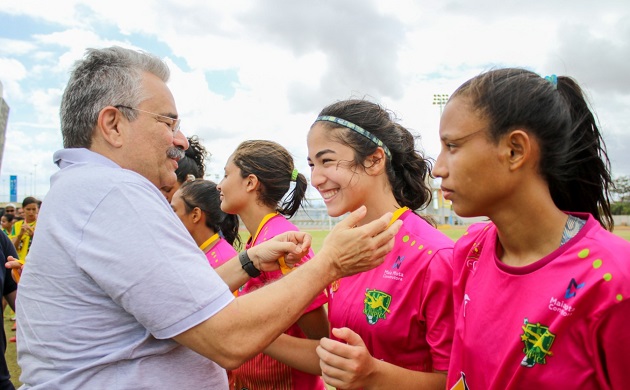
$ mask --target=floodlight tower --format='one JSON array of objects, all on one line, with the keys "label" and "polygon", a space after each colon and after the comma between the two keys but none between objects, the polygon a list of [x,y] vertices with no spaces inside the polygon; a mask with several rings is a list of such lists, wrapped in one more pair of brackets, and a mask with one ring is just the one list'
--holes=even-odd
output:
[{"label": "floodlight tower", "polygon": [[441,117],[443,110],[443,108],[446,104],[448,102],[449,96],[448,94],[434,94],[433,97],[433,105],[438,105],[440,110],[440,117]]},{"label": "floodlight tower", "polygon": [[[443,108],[446,104],[448,102],[449,96],[448,94],[433,94],[433,105],[439,106],[440,114],[440,119],[443,112]],[[444,210],[445,206],[445,200],[443,197],[441,190],[438,190],[439,198],[438,205],[440,209],[440,223],[445,223],[445,214]]]}]

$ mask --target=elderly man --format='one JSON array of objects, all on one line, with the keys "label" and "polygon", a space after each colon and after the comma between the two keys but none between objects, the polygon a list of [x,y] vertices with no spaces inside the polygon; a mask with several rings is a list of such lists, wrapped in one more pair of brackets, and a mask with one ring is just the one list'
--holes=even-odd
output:
[{"label": "elderly man", "polygon": [[179,130],[180,122],[174,100],[166,84],[170,73],[164,63],[152,55],[115,47],[99,50],[89,50],[73,71],[61,102],[61,123],[65,149],[55,152],[54,159],[61,169],[51,178],[51,187],[38,219],[38,232],[21,279],[18,306],[18,354],[25,388],[50,389],[140,389],[205,389],[227,388],[225,368],[232,369],[262,350],[297,319],[312,299],[335,279],[377,266],[391,247],[399,222],[387,228],[389,215],[362,227],[352,228],[365,213],[364,207],[351,215],[330,234],[318,255],[280,280],[253,293],[235,299],[231,292],[261,270],[278,269],[277,258],[286,253],[289,262],[299,258],[311,242],[304,233],[293,232],[243,252],[215,273],[158,189],[175,183],[177,162],[188,145],[185,137]]}]

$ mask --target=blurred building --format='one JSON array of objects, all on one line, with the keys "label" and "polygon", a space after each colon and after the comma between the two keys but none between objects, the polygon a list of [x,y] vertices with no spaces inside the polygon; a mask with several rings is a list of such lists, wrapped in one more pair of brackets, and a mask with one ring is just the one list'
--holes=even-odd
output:
[{"label": "blurred building", "polygon": [[2,162],[5,143],[5,138],[9,112],[9,107],[3,97],[3,86],[0,81],[0,172],[1,170]]}]

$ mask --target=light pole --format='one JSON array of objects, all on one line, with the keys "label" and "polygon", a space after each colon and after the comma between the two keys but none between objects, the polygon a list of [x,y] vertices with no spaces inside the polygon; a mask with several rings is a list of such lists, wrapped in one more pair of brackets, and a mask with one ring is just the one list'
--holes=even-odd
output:
[{"label": "light pole", "polygon": [[[449,96],[448,94],[433,94],[433,105],[439,106],[440,114],[440,119],[442,115],[443,109],[447,102],[448,102]],[[438,203],[439,206],[441,203],[440,212],[440,222],[445,224],[446,220],[445,213],[444,207],[445,209],[445,200],[443,196],[441,189],[439,192],[440,200]]]},{"label": "light pole", "polygon": [[449,96],[448,94],[434,94],[433,97],[433,105],[438,105],[440,110],[440,117],[441,117],[443,110],[443,108],[446,104],[448,102]]}]

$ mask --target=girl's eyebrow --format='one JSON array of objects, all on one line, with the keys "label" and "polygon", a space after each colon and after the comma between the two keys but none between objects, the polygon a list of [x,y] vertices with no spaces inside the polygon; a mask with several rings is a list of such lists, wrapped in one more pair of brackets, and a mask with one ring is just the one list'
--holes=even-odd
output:
[{"label": "girl's eyebrow", "polygon": [[[337,153],[333,150],[329,149],[325,149],[320,151],[314,156],[316,160],[318,158],[319,158],[323,155],[329,153]],[[311,158],[309,157],[306,158],[308,159],[306,160],[311,161]]]},{"label": "girl's eyebrow", "polygon": [[456,139],[450,139],[448,138],[450,137],[446,136],[441,137],[441,140],[444,141],[449,141],[453,142],[458,141],[462,141],[475,135],[483,131],[485,129],[481,129],[468,134]]}]

